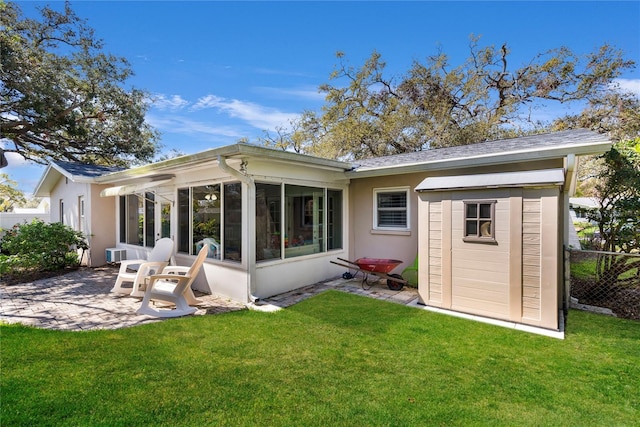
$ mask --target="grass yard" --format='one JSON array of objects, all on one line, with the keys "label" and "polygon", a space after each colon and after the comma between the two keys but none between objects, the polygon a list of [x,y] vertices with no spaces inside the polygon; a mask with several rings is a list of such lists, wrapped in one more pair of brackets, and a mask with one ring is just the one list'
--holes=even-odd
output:
[{"label": "grass yard", "polygon": [[9,325],[1,325],[1,424],[8,426],[58,425],[73,426],[190,426],[219,425],[292,426],[567,425],[638,426],[640,418],[640,322],[571,311],[565,341],[482,324],[331,290],[275,314],[246,311],[210,316],[190,317],[114,331],[60,332]]}]

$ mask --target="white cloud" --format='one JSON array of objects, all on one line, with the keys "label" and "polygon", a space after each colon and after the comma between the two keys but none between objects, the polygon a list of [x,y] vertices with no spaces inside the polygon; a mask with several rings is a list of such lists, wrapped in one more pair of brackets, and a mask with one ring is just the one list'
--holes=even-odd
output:
[{"label": "white cloud", "polygon": [[175,95],[167,96],[163,94],[158,94],[153,96],[151,102],[154,107],[160,110],[167,110],[174,111],[182,109],[190,103],[179,95]]},{"label": "white cloud", "polygon": [[640,97],[640,79],[625,79],[619,78],[621,79],[615,79],[613,83],[619,87],[622,91],[627,92],[633,93],[635,96]]},{"label": "white cloud", "polygon": [[[10,166],[17,167],[23,165],[31,165],[34,163],[27,160],[22,156],[14,152],[6,152],[4,154]],[[0,148],[4,149],[9,147],[13,147],[12,141],[6,138],[0,138]]]},{"label": "white cloud", "polygon": [[268,94],[269,96],[283,98],[295,98],[320,102],[324,101],[326,95],[319,92],[317,87],[307,86],[309,87],[291,88],[263,87],[255,87],[256,92]]},{"label": "white cloud", "polygon": [[213,95],[207,95],[199,99],[192,107],[193,110],[214,109],[228,114],[230,117],[242,120],[254,127],[263,130],[273,130],[277,127],[283,127],[288,125],[290,120],[296,118],[299,114],[283,112],[277,109],[263,106],[255,103],[242,101],[235,99],[228,99]]},{"label": "white cloud", "polygon": [[180,116],[159,116],[148,113],[147,121],[154,127],[164,132],[192,135],[199,134],[209,136],[237,139],[246,136],[236,128],[228,126],[217,126],[190,119]]},{"label": "white cloud", "polygon": [[35,163],[31,161],[27,160],[19,154],[12,152],[5,152],[4,154],[8,163],[7,169],[15,168],[30,167],[34,165]]},{"label": "white cloud", "polygon": [[224,101],[224,98],[213,95],[209,95],[202,97],[193,105],[192,110],[199,110],[207,108],[216,108],[222,105]]},{"label": "white cloud", "polygon": [[[18,189],[29,196],[37,184],[45,168],[45,166],[37,164],[33,162],[25,160],[21,155],[12,152],[10,153],[4,153],[8,162],[8,166],[0,169],[0,173],[7,174],[11,180],[15,181],[18,185]],[[0,139],[0,147],[7,147],[11,143],[6,139]]]}]

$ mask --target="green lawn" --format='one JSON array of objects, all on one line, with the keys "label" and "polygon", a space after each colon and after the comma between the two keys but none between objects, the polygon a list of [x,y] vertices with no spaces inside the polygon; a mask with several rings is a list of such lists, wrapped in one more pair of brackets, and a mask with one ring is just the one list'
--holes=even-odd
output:
[{"label": "green lawn", "polygon": [[287,426],[575,425],[638,426],[640,417],[640,323],[574,311],[569,313],[566,340],[559,340],[465,320],[331,290],[275,314],[246,311],[210,316],[189,317],[114,331],[74,332],[47,331],[12,325],[1,326],[1,426],[39,425],[174,426],[232,425]]}]

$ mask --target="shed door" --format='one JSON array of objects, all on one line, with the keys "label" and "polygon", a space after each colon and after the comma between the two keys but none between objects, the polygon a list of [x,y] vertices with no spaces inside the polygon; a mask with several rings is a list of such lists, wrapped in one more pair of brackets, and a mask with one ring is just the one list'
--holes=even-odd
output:
[{"label": "shed door", "polygon": [[502,194],[497,194],[498,190],[489,193],[484,191],[462,192],[454,195],[451,206],[451,227],[452,231],[451,240],[452,249],[451,264],[451,309],[498,318],[509,318],[509,198]]}]

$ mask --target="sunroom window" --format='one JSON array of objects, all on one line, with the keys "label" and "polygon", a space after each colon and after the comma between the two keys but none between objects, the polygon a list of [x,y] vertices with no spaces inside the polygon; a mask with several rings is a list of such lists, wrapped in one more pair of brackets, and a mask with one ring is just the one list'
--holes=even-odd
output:
[{"label": "sunroom window", "polygon": [[241,261],[242,222],[241,209],[241,201],[242,189],[240,183],[229,183],[227,184],[213,184],[188,188],[178,189],[178,251],[183,253],[196,254],[203,246],[208,248],[208,258],[235,261]]},{"label": "sunroom window", "polygon": [[281,258],[284,250],[284,258],[290,258],[342,248],[342,230],[343,226],[342,215],[342,191],[308,186],[256,183],[256,260],[261,261]]},{"label": "sunroom window", "polygon": [[135,245],[151,247],[155,246],[155,197],[154,193],[148,192],[143,195],[130,194],[125,196],[120,196],[119,206],[120,212],[120,242]]},{"label": "sunroom window", "polygon": [[282,232],[281,223],[282,219],[281,215],[282,209],[282,189],[281,185],[276,184],[256,183],[256,260],[258,261],[281,258],[281,248]]},{"label": "sunroom window", "polygon": [[285,254],[287,258],[321,252],[325,252],[324,241],[324,189],[315,187],[308,187],[293,185],[285,185]]}]

